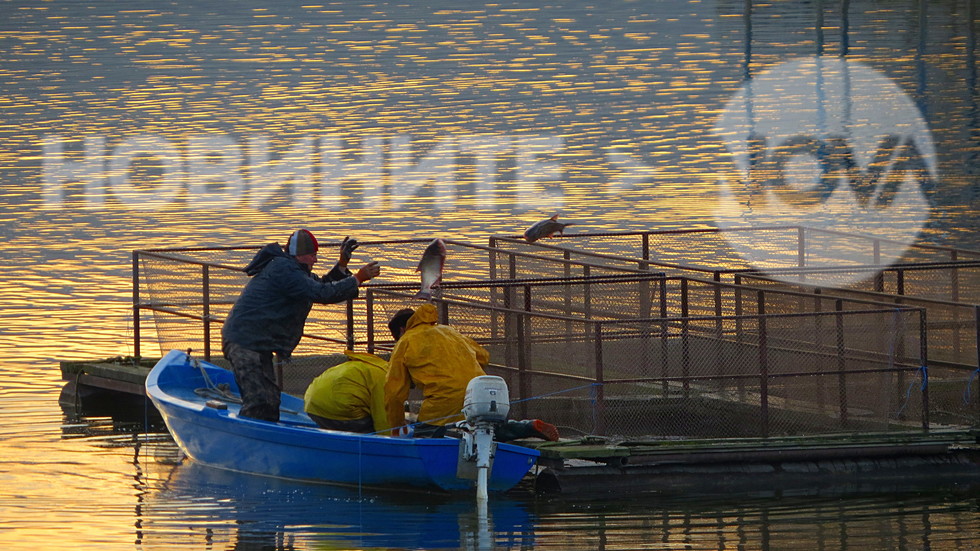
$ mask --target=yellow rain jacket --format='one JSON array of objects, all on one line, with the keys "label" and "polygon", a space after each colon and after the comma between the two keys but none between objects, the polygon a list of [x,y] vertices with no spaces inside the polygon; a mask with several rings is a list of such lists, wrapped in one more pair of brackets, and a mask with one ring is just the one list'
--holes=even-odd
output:
[{"label": "yellow rain jacket", "polygon": [[385,387],[387,407],[387,419],[393,428],[404,424],[404,402],[408,395],[412,381],[421,390],[424,398],[417,421],[437,425],[443,425],[460,420],[467,385],[472,378],[485,375],[484,368],[490,359],[488,351],[472,339],[463,335],[450,326],[437,323],[437,311],[432,304],[427,303],[421,306],[408,321],[406,330],[397,343],[390,358],[390,366]]},{"label": "yellow rain jacket", "polygon": [[328,369],[314,379],[308,387],[304,396],[304,411],[329,419],[345,421],[360,419],[371,416],[375,431],[387,431],[391,428],[385,410],[384,392],[388,363],[381,358],[368,353],[358,353],[348,350],[344,352],[350,360]]}]

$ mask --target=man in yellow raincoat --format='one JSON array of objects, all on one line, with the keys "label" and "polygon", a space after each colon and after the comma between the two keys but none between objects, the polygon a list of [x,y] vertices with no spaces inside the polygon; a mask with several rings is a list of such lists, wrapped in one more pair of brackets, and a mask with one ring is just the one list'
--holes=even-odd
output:
[{"label": "man in yellow raincoat", "polygon": [[363,433],[387,432],[391,427],[385,411],[384,388],[389,363],[370,353],[359,353],[347,350],[348,361],[329,368],[312,381],[304,395],[304,409],[321,428]]},{"label": "man in yellow raincoat", "polygon": [[[393,429],[404,425],[404,403],[412,384],[421,389],[423,400],[413,434],[418,437],[440,437],[445,434],[447,426],[463,419],[462,412],[468,382],[475,377],[485,375],[484,368],[489,362],[489,352],[478,343],[450,326],[438,323],[438,314],[433,304],[427,302],[416,311],[405,309],[397,313],[388,324],[397,343],[392,353],[385,388],[387,419]],[[554,426],[539,420],[509,421],[497,429],[497,439],[502,441],[521,437],[536,437],[557,441],[558,433]]]}]

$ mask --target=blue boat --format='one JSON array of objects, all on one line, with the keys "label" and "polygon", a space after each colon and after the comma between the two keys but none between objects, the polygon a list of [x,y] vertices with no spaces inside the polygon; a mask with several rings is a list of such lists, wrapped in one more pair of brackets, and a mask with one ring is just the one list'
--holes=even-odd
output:
[{"label": "blue boat", "polygon": [[[280,420],[275,423],[239,416],[240,404],[236,403],[238,388],[231,371],[192,357],[185,351],[172,350],[155,365],[146,379],[146,392],[159,411],[178,446],[193,460],[206,465],[233,471],[305,481],[385,488],[410,488],[441,491],[473,490],[478,478],[474,462],[464,450],[468,439],[444,438],[407,438],[321,430],[303,411],[303,399],[283,393]],[[495,443],[490,454],[492,458],[486,477],[486,491],[497,492],[509,490],[522,480],[534,465],[539,455],[537,450],[506,443]]]}]

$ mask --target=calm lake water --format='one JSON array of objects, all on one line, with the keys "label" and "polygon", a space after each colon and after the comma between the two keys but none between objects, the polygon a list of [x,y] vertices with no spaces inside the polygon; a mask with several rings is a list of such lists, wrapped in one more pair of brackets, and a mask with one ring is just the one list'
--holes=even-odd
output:
[{"label": "calm lake water", "polygon": [[[342,549],[354,548],[717,549],[979,549],[980,489],[969,484],[824,488],[792,495],[763,488],[751,495],[658,496],[495,500],[482,526],[469,500],[389,495],[239,476],[180,462],[170,437],[136,412],[121,418],[59,405],[61,361],[132,354],[130,255],[134,248],[245,245],[282,241],[294,227],[308,227],[324,240],[450,237],[484,243],[491,234],[513,234],[557,212],[580,232],[712,227],[797,221],[931,244],[980,249],[980,115],[977,71],[978,1],[700,1],[520,2],[280,2],[162,2],[88,3],[54,0],[0,2],[0,351],[0,545],[6,549]],[[813,171],[819,150],[845,142],[833,166],[868,176],[883,151],[897,176],[848,204]],[[767,137],[765,159],[779,163],[781,185],[758,184],[752,138]],[[723,188],[735,197],[733,210],[722,212]]]}]

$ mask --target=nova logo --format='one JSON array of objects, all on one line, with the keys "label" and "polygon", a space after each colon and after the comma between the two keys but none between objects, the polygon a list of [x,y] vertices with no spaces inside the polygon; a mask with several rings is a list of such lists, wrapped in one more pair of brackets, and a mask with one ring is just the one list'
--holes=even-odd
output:
[{"label": "nova logo", "polygon": [[[726,105],[714,128],[732,155],[736,177],[722,179],[716,222],[722,229],[751,226],[799,225],[817,229],[865,235],[887,241],[890,246],[874,251],[870,239],[829,238],[806,243],[806,266],[889,264],[899,259],[916,237],[929,215],[929,204],[924,192],[937,184],[936,156],[931,135],[916,106],[900,88],[880,73],[860,63],[838,58],[815,57],[783,63],[751,79]],[[796,245],[742,241],[738,233],[725,232],[730,244],[748,261],[759,269],[799,266]]]}]

